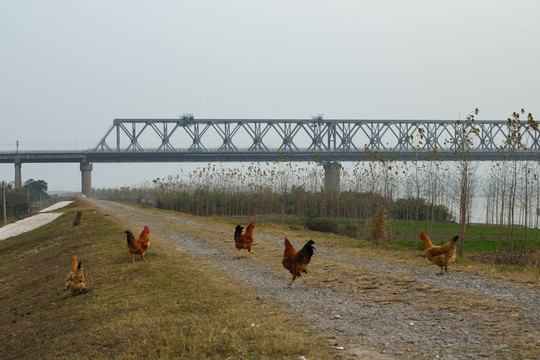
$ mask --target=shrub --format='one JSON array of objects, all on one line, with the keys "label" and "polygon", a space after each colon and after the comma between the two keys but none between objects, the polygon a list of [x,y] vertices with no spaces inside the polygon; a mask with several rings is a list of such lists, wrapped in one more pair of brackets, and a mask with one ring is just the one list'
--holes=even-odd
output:
[{"label": "shrub", "polygon": [[350,223],[341,227],[339,231],[339,235],[340,235],[353,238],[357,238],[358,236],[359,229],[360,229],[358,225],[351,223]]},{"label": "shrub", "polygon": [[330,233],[339,233],[339,227],[337,222],[333,220],[329,219],[325,219],[317,217],[308,218],[306,222],[306,226],[309,230]]},{"label": "shrub", "polygon": [[372,220],[372,229],[371,233],[373,240],[381,244],[383,244],[387,242],[386,236],[387,238],[386,228],[387,218],[386,211],[384,207],[379,207],[375,213]]}]

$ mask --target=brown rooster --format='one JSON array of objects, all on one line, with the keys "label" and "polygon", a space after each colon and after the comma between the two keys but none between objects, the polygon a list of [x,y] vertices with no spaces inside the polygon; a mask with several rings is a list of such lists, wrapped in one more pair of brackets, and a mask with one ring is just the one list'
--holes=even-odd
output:
[{"label": "brown rooster", "polygon": [[64,290],[71,290],[73,296],[83,294],[88,291],[85,287],[83,271],[82,262],[78,262],[77,254],[74,254],[72,261],[72,271],[66,276]]},{"label": "brown rooster", "polygon": [[457,240],[459,239],[459,235],[455,235],[452,240],[446,243],[441,246],[437,246],[433,245],[429,237],[422,231],[420,237],[423,242],[426,256],[429,260],[440,267],[441,271],[439,275],[443,275],[443,267],[446,273],[448,273],[448,265],[455,261],[456,254],[455,253]]},{"label": "brown rooster", "polygon": [[255,222],[251,221],[249,225],[248,225],[244,234],[242,232],[244,228],[239,225],[236,226],[234,236],[235,245],[237,249],[237,258],[241,260],[240,253],[240,249],[245,249],[252,254],[256,253],[252,250],[253,240],[253,231],[255,226]]},{"label": "brown rooster", "polygon": [[136,254],[141,255],[141,259],[144,260],[144,255],[150,244],[149,239],[149,227],[145,225],[140,235],[138,240],[135,239],[133,233],[128,230],[125,231],[127,238],[127,244],[130,254],[132,254],[132,262],[134,262]]},{"label": "brown rooster", "polygon": [[282,263],[285,268],[290,271],[292,275],[292,279],[288,287],[291,288],[294,281],[297,277],[301,277],[307,290],[308,288],[308,284],[302,273],[307,273],[307,267],[313,254],[316,249],[313,247],[314,241],[310,239],[298,253],[287,238],[285,236],[284,243],[285,248]]}]

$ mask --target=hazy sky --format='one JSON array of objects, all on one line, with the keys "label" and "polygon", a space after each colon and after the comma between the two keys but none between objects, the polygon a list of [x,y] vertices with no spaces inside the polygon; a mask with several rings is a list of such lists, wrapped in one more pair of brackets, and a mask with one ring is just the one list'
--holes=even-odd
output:
[{"label": "hazy sky", "polygon": [[[136,1],[132,0],[74,1],[5,0],[0,2],[0,119],[1,123],[0,150],[15,150],[16,139],[21,150],[50,149],[84,149],[93,147],[112,124],[113,118],[176,118],[184,113],[193,113],[196,118],[308,118],[322,113],[326,119],[463,119],[475,108],[481,109],[477,119],[506,119],[512,112],[523,108],[540,118],[540,0],[518,1],[475,0],[459,1],[272,0]],[[94,165],[92,180],[93,187],[128,186],[140,181],[174,173],[184,164],[98,164]],[[50,190],[80,190],[79,164],[22,164],[23,182],[30,178],[47,180]],[[14,164],[0,164],[0,180],[14,181]]]}]

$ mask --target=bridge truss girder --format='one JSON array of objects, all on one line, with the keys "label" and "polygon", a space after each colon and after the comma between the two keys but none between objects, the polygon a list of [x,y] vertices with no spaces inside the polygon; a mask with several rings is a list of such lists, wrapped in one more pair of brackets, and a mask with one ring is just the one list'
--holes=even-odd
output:
[{"label": "bridge truss girder", "polygon": [[[415,151],[429,153],[435,151],[445,153],[455,152],[462,141],[461,136],[460,122],[439,120],[323,120],[321,116],[308,120],[266,119],[195,119],[191,116],[184,116],[178,119],[115,119],[112,126],[91,151],[96,152],[244,152],[357,152],[364,151],[386,153]],[[473,143],[468,149],[471,152],[497,152],[511,140],[511,129],[506,121],[475,121],[473,125],[478,130]],[[520,128],[521,136],[529,151],[540,152],[540,131],[525,127]],[[116,146],[109,145],[114,139]]]}]

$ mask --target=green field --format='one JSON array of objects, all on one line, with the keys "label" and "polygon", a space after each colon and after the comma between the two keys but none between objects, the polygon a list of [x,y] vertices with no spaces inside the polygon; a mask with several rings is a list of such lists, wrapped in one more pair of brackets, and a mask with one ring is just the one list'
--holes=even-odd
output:
[{"label": "green field", "polygon": [[[422,243],[419,239],[419,231],[424,231],[428,234],[435,245],[439,245],[450,240],[454,235],[459,234],[459,224],[447,222],[443,223],[439,222],[433,224],[423,221],[418,222],[416,234],[414,221],[398,220],[389,220],[387,226],[388,243],[414,250],[416,240],[416,248],[422,248]],[[508,227],[499,228],[499,226],[489,225],[472,224],[467,227],[466,236],[464,240],[464,253],[475,253],[511,250],[511,242],[508,235],[509,231]],[[513,250],[525,250],[525,236],[527,236],[527,250],[540,250],[540,230],[521,227],[515,227],[513,231]],[[345,229],[352,225],[356,226],[355,237],[362,240],[370,240],[370,222],[363,219],[324,219],[328,221],[337,223],[340,232],[346,232]],[[309,218],[287,217],[283,219],[285,224],[296,226],[306,227]],[[262,221],[281,224],[283,218],[277,217],[264,217]]]}]

